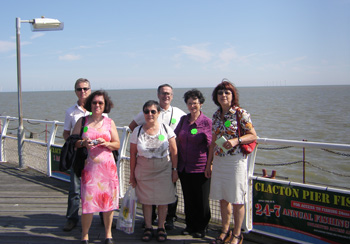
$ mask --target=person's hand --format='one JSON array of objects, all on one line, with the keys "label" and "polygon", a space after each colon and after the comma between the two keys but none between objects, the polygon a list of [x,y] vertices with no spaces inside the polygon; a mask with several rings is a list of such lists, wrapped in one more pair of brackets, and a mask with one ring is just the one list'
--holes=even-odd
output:
[{"label": "person's hand", "polygon": [[84,139],[83,146],[86,147],[88,149],[90,149],[95,145],[91,142],[93,141],[89,138],[85,140]]},{"label": "person's hand", "polygon": [[130,178],[129,183],[134,189],[136,187],[137,183],[135,178],[131,177]]},{"label": "person's hand", "polygon": [[178,174],[177,170],[172,170],[172,182],[175,183],[178,179]]},{"label": "person's hand", "polygon": [[206,178],[211,178],[212,169],[212,165],[211,164],[207,164],[206,168],[204,172]]}]

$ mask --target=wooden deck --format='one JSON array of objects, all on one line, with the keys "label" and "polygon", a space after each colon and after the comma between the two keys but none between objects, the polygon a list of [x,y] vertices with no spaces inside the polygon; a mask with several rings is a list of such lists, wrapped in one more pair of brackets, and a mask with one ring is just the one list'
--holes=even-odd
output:
[{"label": "wooden deck", "polygon": [[[0,162],[0,244],[21,244],[76,243],[80,243],[81,226],[79,222],[78,227],[70,232],[64,232],[62,228],[66,221],[65,217],[67,204],[68,187],[69,183],[48,177],[32,169],[16,169],[17,165],[9,164],[11,163]],[[193,243],[209,243],[217,234],[216,227],[210,228],[207,236],[203,240],[181,235],[181,231],[184,227],[183,219],[176,222],[176,227],[173,231],[168,231],[168,244]],[[116,243],[145,243],[141,241],[142,231],[141,224],[143,220],[141,213],[139,211],[136,221],[135,233],[130,235],[124,233],[118,230],[113,230],[113,236]],[[103,243],[104,237],[104,229],[100,223],[98,213],[94,217],[90,232],[90,243]],[[279,240],[273,239],[252,233],[245,234],[244,244],[258,243],[286,243]],[[114,220],[115,222],[119,213],[116,210]],[[155,239],[149,243],[158,243]]]}]

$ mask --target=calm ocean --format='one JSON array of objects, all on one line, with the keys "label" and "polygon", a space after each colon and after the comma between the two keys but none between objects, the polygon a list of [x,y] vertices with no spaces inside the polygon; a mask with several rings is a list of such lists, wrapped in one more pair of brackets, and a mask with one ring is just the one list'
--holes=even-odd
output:
[{"label": "calm ocean", "polygon": [[[260,138],[269,138],[295,140],[303,140],[319,142],[350,144],[350,86],[303,86],[301,87],[259,87],[239,88],[240,105],[251,114],[253,123]],[[324,183],[337,186],[350,187],[350,157],[341,156],[314,149],[308,149],[306,153],[306,161],[322,169],[307,165],[306,181],[310,183]],[[74,91],[50,91],[48,92],[23,92],[22,96],[23,102],[23,118],[64,121],[64,110],[76,102]],[[157,100],[156,89],[137,89],[133,90],[107,90],[115,105],[109,115],[118,126],[128,125],[136,114],[140,111],[145,101],[151,99]],[[281,150],[258,150],[255,173],[261,173],[261,168],[266,168],[270,174],[272,169],[277,170],[277,176],[288,176],[289,180],[302,181],[302,163],[285,166],[266,166],[258,164],[280,164],[302,160],[302,149],[292,148]],[[4,93],[0,94],[0,115],[18,117],[18,101],[16,92]],[[203,113],[211,118],[216,107],[211,98],[212,88],[199,88],[206,98],[203,108]],[[174,93],[174,99],[172,104],[188,112],[182,97],[189,88],[175,88]],[[261,144],[261,148],[269,147]],[[335,172],[335,174],[326,172],[329,171]]]}]

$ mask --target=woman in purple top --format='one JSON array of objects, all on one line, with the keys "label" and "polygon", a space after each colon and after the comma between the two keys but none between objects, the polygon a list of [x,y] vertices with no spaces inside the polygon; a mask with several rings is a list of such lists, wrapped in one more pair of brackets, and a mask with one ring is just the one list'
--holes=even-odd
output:
[{"label": "woman in purple top", "polygon": [[184,100],[190,113],[182,117],[175,131],[178,150],[178,170],[184,197],[185,215],[186,227],[182,232],[183,235],[191,234],[197,238],[203,238],[206,232],[207,226],[211,217],[209,202],[210,179],[206,178],[204,173],[208,155],[208,151],[212,138],[211,128],[212,130],[212,121],[201,112],[201,108],[205,100],[203,94],[197,89],[188,90],[184,95]]}]

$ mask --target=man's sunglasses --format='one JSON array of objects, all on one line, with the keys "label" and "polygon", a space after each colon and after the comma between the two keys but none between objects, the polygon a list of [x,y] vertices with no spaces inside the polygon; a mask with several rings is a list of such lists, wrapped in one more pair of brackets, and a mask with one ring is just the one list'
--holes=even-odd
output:
[{"label": "man's sunglasses", "polygon": [[87,91],[91,89],[86,87],[84,88],[76,88],[76,91],[83,91],[81,90]]}]

